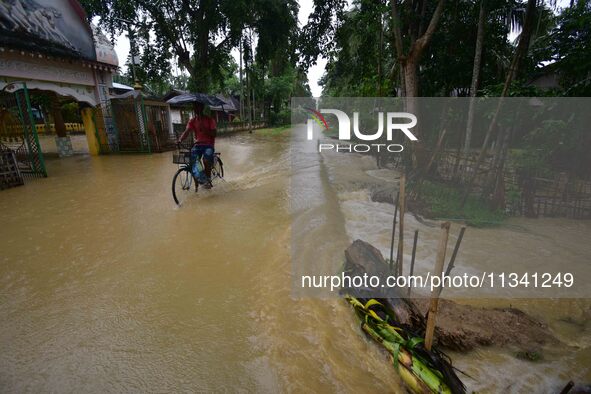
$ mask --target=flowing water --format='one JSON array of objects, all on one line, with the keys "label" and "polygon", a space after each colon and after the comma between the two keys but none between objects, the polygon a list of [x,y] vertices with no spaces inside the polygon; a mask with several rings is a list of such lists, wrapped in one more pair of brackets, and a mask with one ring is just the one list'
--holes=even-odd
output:
[{"label": "flowing water", "polygon": [[[311,160],[294,160],[288,131],[278,134],[257,132],[218,139],[217,147],[225,161],[227,181],[208,191],[202,191],[179,209],[173,203],[169,185],[175,170],[169,154],[102,156],[47,160],[49,176],[0,193],[0,392],[88,392],[189,391],[402,392],[400,381],[381,349],[364,338],[354,314],[343,300],[292,296],[291,237],[302,237],[323,267],[332,266],[342,259],[343,248],[351,239],[361,238],[387,249],[392,206],[371,202],[363,186],[370,177],[392,181],[396,175],[376,168],[370,158],[356,155],[329,155]],[[506,351],[491,348],[453,357],[458,365],[479,380],[466,380],[471,388],[492,392],[553,392],[570,378],[591,382],[591,330],[587,300],[531,300],[512,303],[543,319],[569,347],[536,364],[518,360]],[[532,250],[543,244],[546,262],[563,254],[565,241],[573,259],[590,256],[590,223],[563,220],[513,221],[516,226],[489,230],[468,230],[464,244],[467,258],[458,260],[459,267],[488,258],[487,243],[503,242],[518,233],[525,252],[517,255],[507,252],[503,259],[536,258]],[[425,236],[418,261],[428,261],[434,252],[435,234],[430,238],[428,227],[407,216],[408,228],[420,226]],[[311,211],[326,218],[304,234],[291,234],[292,222],[308,221]],[[293,175],[310,179],[310,187],[290,188]],[[474,304],[505,305],[507,301],[475,300]],[[544,242],[558,226],[558,242]]]}]

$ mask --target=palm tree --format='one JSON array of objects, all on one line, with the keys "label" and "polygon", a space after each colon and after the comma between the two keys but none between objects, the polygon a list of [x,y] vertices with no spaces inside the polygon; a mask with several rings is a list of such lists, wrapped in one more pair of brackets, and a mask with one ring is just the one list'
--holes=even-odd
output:
[{"label": "palm tree", "polygon": [[[531,37],[534,30],[534,26],[535,17],[537,12],[536,7],[537,0],[528,0],[523,27],[512,61],[508,70],[498,104],[484,139],[484,142],[477,159],[474,171],[466,185],[461,206],[465,204],[485,155],[492,133],[496,126],[497,121],[503,101],[503,98],[507,96],[512,82],[514,80],[519,69],[519,66],[529,47]],[[498,136],[498,141],[502,141],[499,147],[499,154],[495,156],[491,170],[483,191],[483,195],[489,195],[491,191],[496,191],[502,178],[499,174],[502,170],[504,161],[498,160],[501,156],[503,146],[506,148],[508,141],[508,133],[501,129]],[[500,201],[496,200],[492,202],[494,207],[499,205]]]},{"label": "palm tree", "polygon": [[464,143],[464,155],[467,156],[470,148],[474,114],[474,106],[480,75],[481,64],[486,16],[486,4],[485,0],[481,0],[480,5],[475,52],[470,92],[470,98],[471,96],[469,107],[467,125]]}]

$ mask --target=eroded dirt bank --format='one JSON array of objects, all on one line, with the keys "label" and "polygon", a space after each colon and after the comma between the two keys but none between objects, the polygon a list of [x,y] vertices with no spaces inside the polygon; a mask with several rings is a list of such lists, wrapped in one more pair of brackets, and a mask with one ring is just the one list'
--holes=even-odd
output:
[{"label": "eroded dirt bank", "polygon": [[[528,354],[536,351],[540,346],[560,343],[550,331],[547,325],[516,308],[486,308],[459,304],[451,300],[441,299],[438,312],[435,340],[441,347],[453,350],[464,351],[472,350],[480,346],[510,347],[517,350],[520,354]],[[387,263],[380,251],[368,243],[357,239],[346,250],[344,271],[351,275],[363,276],[363,274],[381,276],[387,275]],[[382,302],[389,305],[399,319],[399,323],[424,336],[425,322],[430,300],[426,298],[407,299],[404,295],[406,290],[389,289],[387,294],[393,294],[403,299],[384,298]],[[377,293],[382,289],[374,289]]]}]

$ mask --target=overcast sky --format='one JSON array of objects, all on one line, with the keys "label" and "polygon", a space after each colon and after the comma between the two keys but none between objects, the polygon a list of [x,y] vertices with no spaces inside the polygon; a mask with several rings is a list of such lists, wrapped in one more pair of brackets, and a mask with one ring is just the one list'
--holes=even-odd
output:
[{"label": "overcast sky", "polygon": [[[322,58],[319,58],[317,64],[309,68],[308,75],[308,80],[313,96],[318,97],[320,96],[322,90],[318,83],[319,78],[323,75],[326,64],[326,59]],[[126,70],[124,65],[129,53],[130,45],[126,34],[122,34],[116,38],[115,50],[118,56],[120,65],[122,70]],[[304,25],[313,9],[313,0],[299,0],[300,9],[298,17],[300,25]],[[232,51],[237,63],[239,63],[239,57],[238,50],[236,49]],[[179,70],[175,67],[173,70],[173,74],[178,74]]]}]

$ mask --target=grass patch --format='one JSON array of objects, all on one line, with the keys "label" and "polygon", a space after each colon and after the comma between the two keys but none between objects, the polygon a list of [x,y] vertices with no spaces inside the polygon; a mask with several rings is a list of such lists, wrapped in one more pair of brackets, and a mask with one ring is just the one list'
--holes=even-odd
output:
[{"label": "grass patch", "polygon": [[258,134],[268,136],[279,135],[283,133],[291,128],[291,125],[284,125],[279,127],[271,128],[265,128],[254,131]]},{"label": "grass patch", "polygon": [[324,137],[329,138],[333,138],[337,139],[339,135],[339,130],[337,129],[339,128],[331,127],[327,130],[323,130],[323,133]]},{"label": "grass patch", "polygon": [[460,207],[462,197],[461,192],[453,187],[428,181],[424,181],[420,191],[420,199],[427,211],[426,214],[432,218],[454,220],[463,220],[469,225],[476,227],[482,227],[493,226],[501,223],[506,217],[503,211],[499,210],[495,211],[491,211],[485,202],[479,198],[474,196],[469,197],[463,209]]}]

